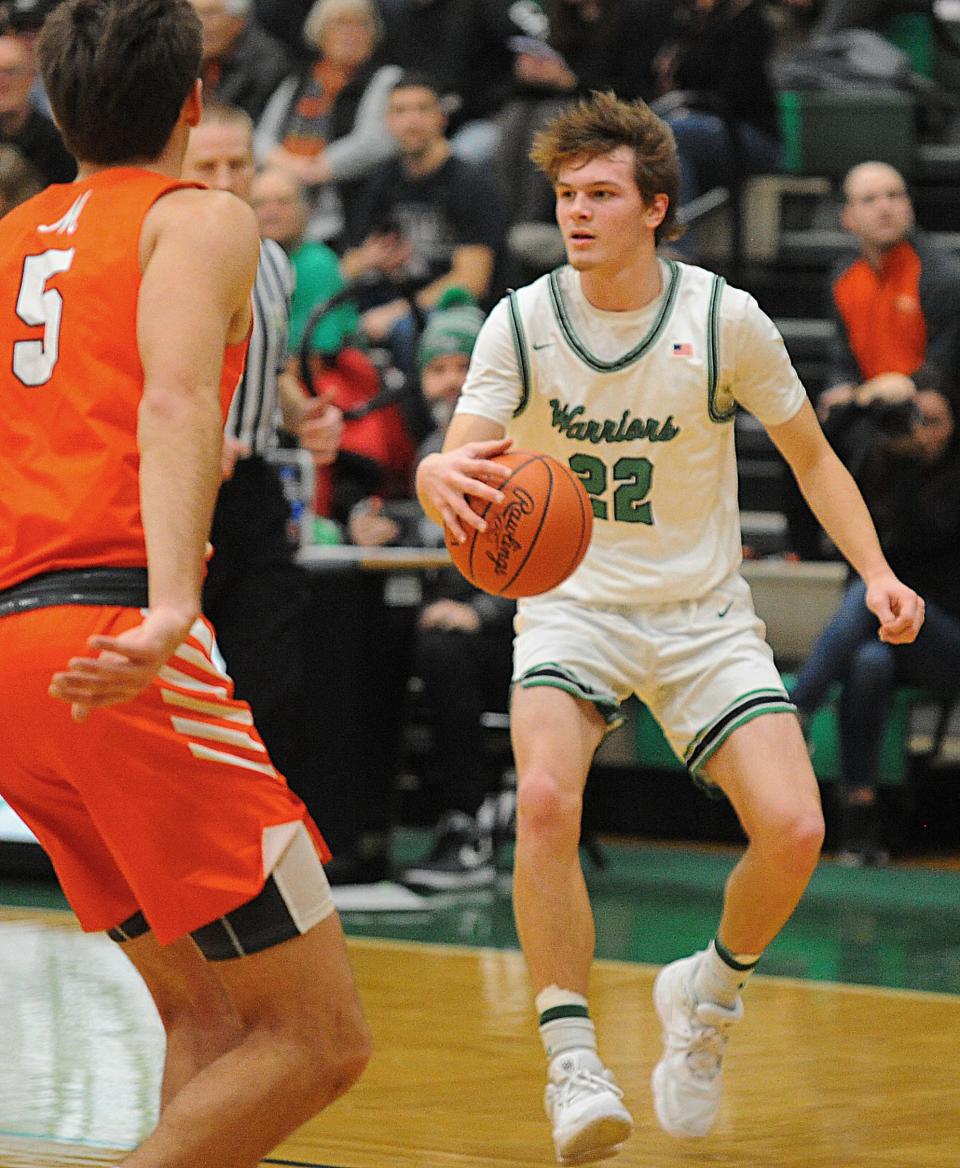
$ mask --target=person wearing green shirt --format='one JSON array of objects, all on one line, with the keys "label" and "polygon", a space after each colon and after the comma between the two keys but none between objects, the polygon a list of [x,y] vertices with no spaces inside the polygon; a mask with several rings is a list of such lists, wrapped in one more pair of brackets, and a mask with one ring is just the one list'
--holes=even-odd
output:
[{"label": "person wearing green shirt", "polygon": [[[289,327],[290,352],[298,352],[311,313],[315,307],[341,290],[346,284],[336,253],[323,242],[304,240],[308,209],[302,185],[293,174],[272,166],[258,173],[253,181],[252,204],[257,215],[262,236],[277,241],[287,253],[296,274],[296,285],[292,298]],[[336,354],[359,329],[357,307],[348,302],[337,306],[315,326],[311,340],[311,350],[326,355]]]}]

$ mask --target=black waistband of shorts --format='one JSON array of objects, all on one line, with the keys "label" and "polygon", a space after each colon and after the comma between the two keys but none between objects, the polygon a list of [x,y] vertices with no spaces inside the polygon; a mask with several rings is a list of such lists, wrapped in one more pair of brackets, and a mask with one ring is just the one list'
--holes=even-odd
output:
[{"label": "black waistband of shorts", "polygon": [[144,609],[148,602],[148,577],[146,568],[90,568],[48,572],[30,578],[0,592],[0,617],[46,607],[67,605],[135,607]]}]

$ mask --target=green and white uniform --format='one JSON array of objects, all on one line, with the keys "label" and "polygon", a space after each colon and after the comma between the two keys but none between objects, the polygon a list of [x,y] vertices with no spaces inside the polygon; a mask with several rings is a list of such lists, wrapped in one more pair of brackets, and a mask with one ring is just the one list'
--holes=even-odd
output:
[{"label": "green and white uniform", "polygon": [[674,748],[696,773],[732,729],[759,713],[790,708],[739,569],[741,550],[733,419],[738,403],[771,427],[794,417],[807,398],[777,330],[752,297],[701,268],[661,262],[663,292],[652,304],[633,312],[599,311],[586,300],[576,271],[564,266],[498,303],[480,332],[457,412],[485,417],[503,425],[518,449],[539,449],[569,464],[582,480],[592,500],[595,521],[592,542],[584,561],[569,579],[545,596],[519,602],[514,676],[522,684],[555,684],[594,701],[612,717],[621,698],[636,692],[658,718]]}]

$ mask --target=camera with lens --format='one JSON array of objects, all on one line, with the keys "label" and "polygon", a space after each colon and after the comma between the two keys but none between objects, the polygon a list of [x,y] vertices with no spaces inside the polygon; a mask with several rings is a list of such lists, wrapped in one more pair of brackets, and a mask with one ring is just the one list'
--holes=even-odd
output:
[{"label": "camera with lens", "polygon": [[920,422],[921,416],[917,403],[911,399],[897,402],[875,401],[870,405],[878,431],[884,436],[890,438],[902,438],[909,437]]}]

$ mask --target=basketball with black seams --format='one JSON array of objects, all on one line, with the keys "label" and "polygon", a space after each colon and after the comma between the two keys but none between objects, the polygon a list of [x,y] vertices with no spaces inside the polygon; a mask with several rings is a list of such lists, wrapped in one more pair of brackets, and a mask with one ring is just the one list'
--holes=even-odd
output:
[{"label": "basketball with black seams", "polygon": [[573,573],[585,555],[592,534],[593,516],[590,500],[579,478],[565,465],[551,456],[534,451],[512,450],[492,459],[508,467],[511,473],[499,487],[505,498],[499,504],[480,499],[470,499],[471,507],[486,520],[487,529],[484,533],[462,524],[468,538],[458,544],[445,529],[445,541],[456,567],[467,580],[486,592],[511,599],[542,594],[559,585]]}]

